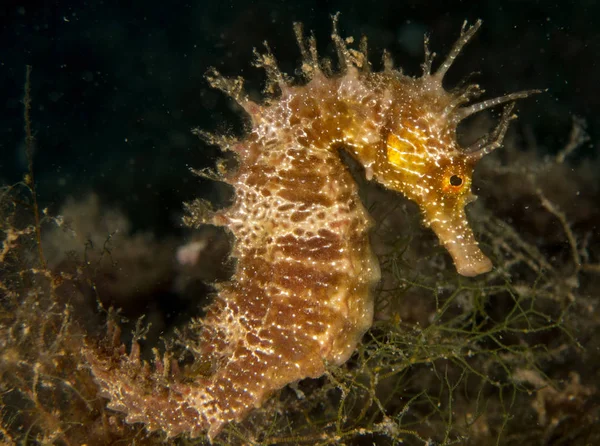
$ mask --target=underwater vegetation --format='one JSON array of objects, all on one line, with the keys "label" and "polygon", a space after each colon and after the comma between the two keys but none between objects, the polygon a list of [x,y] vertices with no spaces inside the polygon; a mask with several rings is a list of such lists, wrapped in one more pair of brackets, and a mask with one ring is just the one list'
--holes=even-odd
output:
[{"label": "underwater vegetation", "polygon": [[[382,270],[374,292],[373,323],[348,360],[326,362],[319,378],[302,380],[278,391],[238,423],[227,424],[211,438],[213,444],[595,444],[600,442],[598,383],[598,291],[600,283],[600,260],[597,159],[573,160],[575,152],[587,142],[584,122],[576,118],[561,150],[548,158],[510,134],[503,148],[479,162],[473,184],[482,184],[479,200],[470,206],[469,220],[481,247],[495,266],[490,272],[473,277],[461,277],[435,235],[421,224],[422,216],[415,204],[366,180],[364,170],[350,158],[346,160],[363,203],[374,222],[370,242]],[[226,230],[199,227],[192,241],[155,239],[150,233],[132,233],[125,215],[103,207],[95,195],[81,201],[67,200],[56,216],[38,207],[34,169],[29,68],[25,80],[24,123],[29,169],[22,182],[2,187],[0,194],[2,245],[0,252],[0,438],[10,444],[205,444],[204,437],[192,438],[181,428],[172,439],[166,426],[152,424],[150,432],[140,419],[128,419],[121,404],[109,405],[106,381],[98,380],[99,369],[136,398],[135,404],[171,405],[172,392],[211,378],[215,365],[199,333],[204,319],[196,318],[166,329],[161,342],[150,341],[147,320],[130,321],[130,334],[121,329],[127,323],[118,308],[134,305],[150,293],[166,293],[167,289],[194,294],[205,282],[219,288],[237,268],[227,260],[232,241]],[[466,131],[465,139],[476,140],[491,126],[484,116]],[[187,221],[198,227],[200,208],[196,202]]]}]

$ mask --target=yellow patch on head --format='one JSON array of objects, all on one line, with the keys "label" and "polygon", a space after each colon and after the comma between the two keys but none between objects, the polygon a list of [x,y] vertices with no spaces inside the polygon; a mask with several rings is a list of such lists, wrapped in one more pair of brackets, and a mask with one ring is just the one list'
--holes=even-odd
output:
[{"label": "yellow patch on head", "polygon": [[[401,142],[395,134],[391,134],[387,140],[387,159],[389,163],[397,167],[401,166],[403,161],[402,159],[401,152],[405,151],[408,147],[408,145],[402,141]],[[406,148],[402,147],[402,145],[406,145]]]},{"label": "yellow patch on head", "polygon": [[[386,153],[388,162],[396,167],[400,168],[404,167],[409,163],[414,165],[416,159],[420,158],[421,156],[416,145],[411,141],[402,139],[392,132],[388,137],[387,142],[387,151]],[[415,163],[420,164],[422,163]]]}]

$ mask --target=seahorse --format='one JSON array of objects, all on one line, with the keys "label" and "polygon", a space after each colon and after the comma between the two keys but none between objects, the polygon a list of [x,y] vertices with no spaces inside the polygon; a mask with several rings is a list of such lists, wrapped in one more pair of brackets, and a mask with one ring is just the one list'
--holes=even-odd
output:
[{"label": "seahorse", "polygon": [[[422,77],[409,77],[394,68],[388,52],[384,52],[382,72],[372,72],[364,38],[358,50],[349,47],[353,40],[340,38],[337,14],[333,17],[332,37],[339,59],[340,70],[334,72],[318,57],[315,37],[306,37],[300,23],[294,27],[302,58],[303,83],[294,83],[278,69],[271,50],[257,56],[256,65],[265,69],[268,76],[267,91],[275,93],[270,101],[258,104],[244,94],[242,78],[226,79],[213,69],[207,76],[210,83],[233,98],[249,116],[253,128],[242,140],[208,138],[235,154],[239,165],[231,171],[220,169],[211,175],[233,186],[236,198],[230,207],[207,214],[200,202],[189,204],[191,224],[208,223],[225,227],[235,236],[231,255],[238,261],[231,280],[217,285],[217,292],[197,330],[203,360],[212,366],[208,375],[184,379],[173,360],[156,360],[156,370],[140,363],[139,347],[135,342],[128,356],[123,345],[104,357],[92,346],[85,347],[89,366],[111,409],[126,412],[127,422],[143,422],[148,430],[162,430],[170,437],[181,434],[213,440],[228,422],[241,422],[253,409],[261,406],[275,391],[298,380],[323,376],[328,364],[340,365],[348,360],[373,320],[374,287],[381,277],[378,262],[369,244],[369,231],[373,223],[358,195],[357,186],[338,152],[343,148],[363,166],[366,178],[404,195],[419,205],[424,223],[434,231],[451,256],[459,274],[472,277],[490,271],[493,263],[482,253],[468,223],[464,207],[475,198],[471,191],[472,173],[479,159],[501,146],[513,114],[514,101],[538,91],[523,91],[472,104],[482,92],[478,85],[469,85],[459,91],[446,91],[441,83],[456,57],[480,27],[481,20],[469,27],[464,22],[460,36],[445,59],[434,72],[426,38]],[[469,115],[506,103],[497,127],[469,147],[458,146],[456,126]]]}]

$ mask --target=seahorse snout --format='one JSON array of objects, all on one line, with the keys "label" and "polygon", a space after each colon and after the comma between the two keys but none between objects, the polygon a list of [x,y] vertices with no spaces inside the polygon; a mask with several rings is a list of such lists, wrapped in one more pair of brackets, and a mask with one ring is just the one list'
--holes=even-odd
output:
[{"label": "seahorse snout", "polygon": [[492,262],[481,250],[468,223],[464,209],[449,216],[437,213],[429,222],[431,227],[452,258],[459,274],[470,277],[489,272],[492,268]]}]

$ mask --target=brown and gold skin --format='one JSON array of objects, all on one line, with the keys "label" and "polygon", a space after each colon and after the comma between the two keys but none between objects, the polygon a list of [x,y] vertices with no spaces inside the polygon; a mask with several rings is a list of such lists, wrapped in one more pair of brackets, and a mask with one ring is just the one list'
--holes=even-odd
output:
[{"label": "brown and gold skin", "polygon": [[[250,116],[252,129],[242,141],[214,140],[225,149],[235,152],[240,162],[236,172],[218,174],[236,190],[233,205],[210,216],[207,222],[226,227],[236,239],[231,253],[238,263],[232,280],[218,285],[218,291],[202,322],[191,325],[199,341],[192,345],[198,361],[209,365],[207,376],[180,378],[177,365],[161,359],[155,372],[141,366],[137,345],[128,356],[120,346],[108,358],[89,345],[85,348],[90,367],[104,395],[110,399],[109,408],[126,412],[128,422],[143,422],[148,430],[162,430],[169,436],[185,434],[195,437],[205,434],[212,440],[228,422],[241,421],[279,388],[303,378],[322,376],[328,364],[342,364],[348,359],[373,321],[373,289],[380,277],[379,266],[368,241],[372,222],[358,195],[357,186],[338,153],[342,146],[364,166],[367,177],[403,194],[420,205],[425,224],[431,227],[451,255],[459,273],[470,277],[491,270],[491,261],[481,252],[465,217],[464,206],[474,198],[470,190],[473,170],[478,159],[500,145],[512,116],[508,105],[496,129],[469,148],[460,148],[456,141],[456,125],[469,114],[529,95],[529,91],[467,105],[480,92],[475,85],[453,94],[442,88],[443,75],[480,24],[464,29],[445,62],[432,75],[429,51],[422,78],[411,78],[393,69],[389,58],[384,59],[384,72],[371,73],[365,50],[351,50],[337,32],[335,18],[333,37],[340,59],[341,72],[327,75],[318,58],[314,38],[305,39],[299,24],[295,26],[303,59],[302,69],[308,83],[293,86],[277,68],[271,52],[258,57],[257,64],[268,71],[268,90],[280,93],[265,105],[252,102],[243,94],[241,79],[226,79],[212,73],[210,82],[233,97]],[[203,211],[192,204],[192,219],[198,224]]]}]

